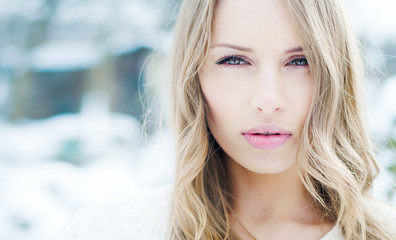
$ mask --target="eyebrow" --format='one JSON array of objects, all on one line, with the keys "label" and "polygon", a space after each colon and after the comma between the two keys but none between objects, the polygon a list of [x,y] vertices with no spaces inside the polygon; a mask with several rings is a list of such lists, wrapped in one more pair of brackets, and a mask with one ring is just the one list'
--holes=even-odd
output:
[{"label": "eyebrow", "polygon": [[235,45],[231,44],[224,43],[220,43],[218,44],[214,44],[211,48],[219,47],[230,48],[235,49],[240,51],[251,52],[252,52],[252,49],[248,48]]},{"label": "eyebrow", "polygon": [[285,52],[285,53],[289,54],[287,53],[299,52],[303,52],[303,48],[301,47],[297,47],[290,49]]},{"label": "eyebrow", "polygon": [[[249,48],[244,47],[231,44],[223,43],[218,43],[220,44],[215,44],[210,48],[220,47],[236,49],[237,50],[247,52],[252,52],[253,50]],[[285,52],[287,54],[297,52],[302,52],[303,50],[303,48],[301,47],[295,47],[290,49]]]}]

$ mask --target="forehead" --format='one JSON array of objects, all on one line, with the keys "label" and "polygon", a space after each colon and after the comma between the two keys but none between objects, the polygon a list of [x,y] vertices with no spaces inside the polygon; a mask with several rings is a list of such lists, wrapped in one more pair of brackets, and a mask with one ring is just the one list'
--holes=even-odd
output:
[{"label": "forehead", "polygon": [[217,42],[230,41],[235,41],[241,44],[250,46],[261,45],[267,43],[273,43],[293,45],[298,44],[297,35],[294,29],[290,13],[285,1],[281,0],[222,0],[217,2],[212,30],[213,37],[213,41]]}]

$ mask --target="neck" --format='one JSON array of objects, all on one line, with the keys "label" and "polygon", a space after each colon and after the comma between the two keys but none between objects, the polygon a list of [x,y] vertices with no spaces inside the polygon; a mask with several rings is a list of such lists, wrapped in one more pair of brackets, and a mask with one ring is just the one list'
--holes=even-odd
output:
[{"label": "neck", "polygon": [[232,203],[234,213],[241,218],[248,219],[255,222],[282,221],[295,221],[303,223],[311,223],[318,222],[320,218],[320,214],[316,209],[312,198],[305,188],[298,175],[297,167],[292,167],[282,173],[274,174],[259,174],[249,171],[232,160],[228,160],[228,169],[232,183],[232,190],[234,198]]}]

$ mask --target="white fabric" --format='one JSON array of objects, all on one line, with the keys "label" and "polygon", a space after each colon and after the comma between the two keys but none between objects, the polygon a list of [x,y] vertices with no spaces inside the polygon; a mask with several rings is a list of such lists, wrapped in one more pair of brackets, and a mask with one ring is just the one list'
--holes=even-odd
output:
[{"label": "white fabric", "polygon": [[327,234],[320,239],[321,240],[343,240],[344,238],[342,234],[341,229],[338,225],[335,225]]}]

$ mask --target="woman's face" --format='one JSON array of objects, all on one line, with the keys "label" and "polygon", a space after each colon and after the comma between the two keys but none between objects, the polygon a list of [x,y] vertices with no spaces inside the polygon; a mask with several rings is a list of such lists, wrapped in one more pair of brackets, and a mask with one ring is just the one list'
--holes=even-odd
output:
[{"label": "woman's face", "polygon": [[295,164],[297,151],[303,126],[311,103],[313,85],[309,67],[299,40],[293,28],[291,18],[284,1],[276,0],[251,0],[247,1],[233,0],[226,0],[218,3],[216,7],[209,53],[199,73],[200,82],[207,105],[207,119],[211,133],[227,155],[228,160],[233,161],[249,171],[262,174],[271,174],[283,172]]}]

